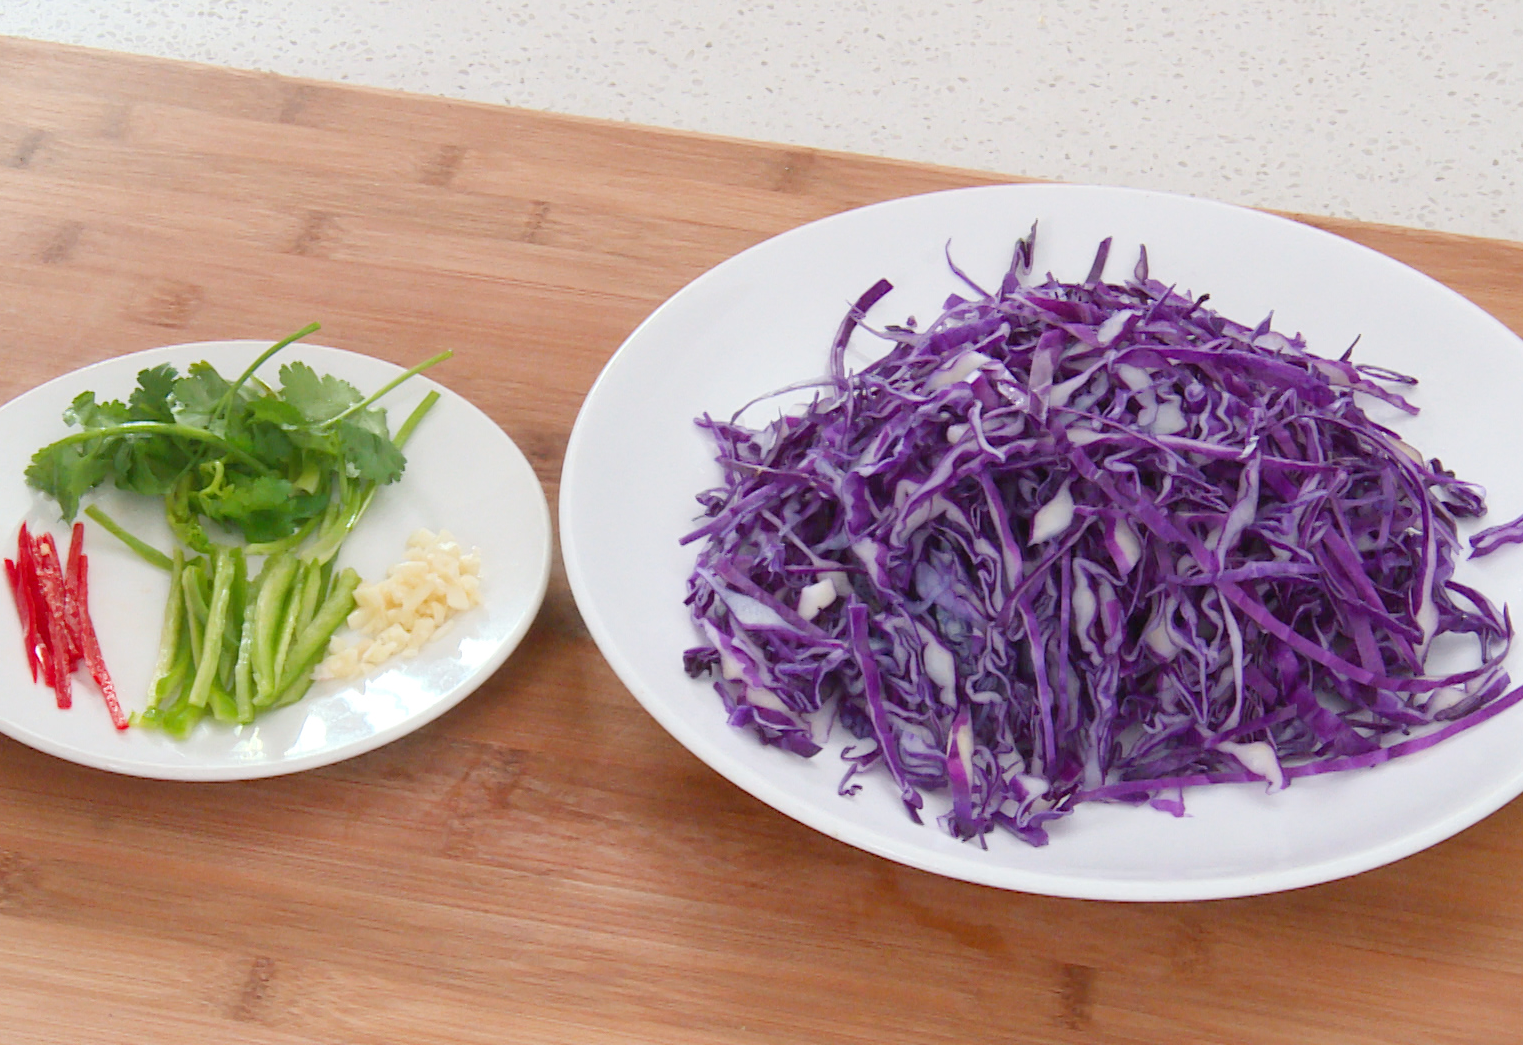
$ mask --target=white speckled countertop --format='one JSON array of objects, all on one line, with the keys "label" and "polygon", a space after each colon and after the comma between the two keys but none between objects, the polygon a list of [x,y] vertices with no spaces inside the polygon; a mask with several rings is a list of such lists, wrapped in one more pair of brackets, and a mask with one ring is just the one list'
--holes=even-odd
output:
[{"label": "white speckled countertop", "polygon": [[1164,1],[952,0],[943,4],[708,0],[118,0],[3,0],[0,34],[561,112],[1060,180],[1140,186],[1253,205],[1523,241],[1523,3],[1411,0]]}]

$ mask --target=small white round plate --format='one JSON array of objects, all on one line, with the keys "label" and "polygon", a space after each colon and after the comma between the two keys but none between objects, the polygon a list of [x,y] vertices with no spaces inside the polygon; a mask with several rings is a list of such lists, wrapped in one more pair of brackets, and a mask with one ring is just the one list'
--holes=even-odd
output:
[{"label": "small white round plate", "polygon": [[[50,689],[31,681],[9,592],[0,615],[0,732],[50,754],[99,769],[161,779],[226,780],[273,776],[322,766],[377,748],[426,724],[464,699],[498,670],[529,629],[547,588],[551,555],[550,516],[542,487],[525,457],[495,422],[462,397],[420,374],[381,400],[393,429],[431,389],[441,396],[404,448],[408,464],[400,481],[382,488],[339,554],[338,564],[355,567],[365,580],[380,580],[388,566],[405,558],[407,538],[420,527],[449,530],[463,545],[481,550],[483,604],[457,616],[450,628],[410,660],[396,660],[361,680],[317,682],[301,702],[266,714],[247,725],[229,726],[206,719],[183,741],[140,727],[116,732],[92,683],[78,672],[72,709],[59,710]],[[0,441],[10,458],[9,472],[0,480],[0,523],[5,557],[14,558],[19,524],[50,530],[66,549],[68,532],[55,503],[25,486],[22,472],[32,452],[69,431],[61,415],[76,394],[92,389],[100,400],[126,399],[142,369],[169,362],[181,371],[203,359],[229,378],[241,372],[270,342],[221,341],[165,347],[114,358],[59,377],[0,407]],[[91,610],[106,661],[126,711],[141,710],[154,661],[168,585],[167,574],[145,563],[81,513],[86,529]],[[368,395],[401,372],[401,368],[367,356],[301,342],[286,349],[261,367],[260,377],[275,384],[280,364],[298,360],[348,381]],[[164,551],[172,547],[161,502],[105,486],[88,495],[128,529]]]},{"label": "small white round plate", "polygon": [[[849,304],[881,277],[896,288],[868,313],[872,326],[936,318],[948,293],[963,289],[948,267],[946,254],[983,286],[999,284],[1017,239],[1038,222],[1036,272],[1082,280],[1103,237],[1114,237],[1106,279],[1126,279],[1145,244],[1154,278],[1211,298],[1211,308],[1251,326],[1273,310],[1276,330],[1305,333],[1313,352],[1336,357],[1359,337],[1356,359],[1416,375],[1419,418],[1369,411],[1418,448],[1490,490],[1490,524],[1522,514],[1523,343],[1488,314],[1428,277],[1350,241],[1283,218],[1202,200],[1118,188],[1024,185],[960,190],[901,199],[833,216],[762,243],[704,274],[651,315],[613,357],[584,402],[567,450],[560,499],[561,542],[570,584],[590,632],[624,683],[657,720],[691,751],[753,796],[829,835],[901,863],[965,880],[1032,892],[1099,899],[1187,900],[1271,892],[1350,875],[1410,855],[1474,823],[1523,791],[1523,709],[1515,708],[1430,750],[1371,770],[1305,779],[1272,796],[1260,784],[1201,788],[1185,793],[1188,815],[1179,819],[1147,807],[1088,803],[1053,828],[1049,846],[1034,849],[1003,833],[990,834],[988,849],[953,840],[935,824],[935,803],[923,827],[910,822],[885,773],[853,798],[840,797],[839,743],[809,760],[761,744],[749,733],[732,729],[709,683],[685,677],[680,654],[700,641],[682,601],[695,550],[677,543],[700,515],[694,496],[721,481],[711,445],[692,420],[705,412],[725,418],[759,395],[824,374],[830,342]],[[1514,545],[1477,564],[1461,563],[1459,578],[1523,610],[1523,548]],[[882,342],[860,329],[851,342],[857,364],[882,353]],[[748,410],[745,421],[763,424],[790,402],[773,398]]]}]

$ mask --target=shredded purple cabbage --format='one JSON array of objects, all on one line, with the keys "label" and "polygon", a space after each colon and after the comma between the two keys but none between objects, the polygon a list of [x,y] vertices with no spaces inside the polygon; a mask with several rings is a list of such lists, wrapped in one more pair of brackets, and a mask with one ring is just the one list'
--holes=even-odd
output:
[{"label": "shredded purple cabbage", "polygon": [[1490,554],[1506,544],[1523,543],[1523,515],[1508,522],[1479,531],[1470,538],[1471,553],[1469,558],[1483,557]]},{"label": "shredded purple cabbage", "polygon": [[[850,733],[842,794],[867,770],[887,772],[917,822],[927,792],[950,792],[945,829],[968,840],[1001,826],[1033,845],[1047,842],[1046,825],[1091,800],[1145,802],[1180,816],[1185,786],[1263,780],[1274,790],[1301,776],[1369,766],[1421,749],[1480,722],[1523,698],[1501,667],[1513,634],[1508,614],[1451,576],[1460,545],[1455,519],[1484,514],[1484,492],[1417,454],[1359,408],[1356,392],[1417,413],[1392,387],[1415,382],[1388,370],[1310,355],[1301,338],[1232,322],[1148,276],[1145,249],[1129,283],[1102,283],[1109,239],[1083,282],[1031,281],[1034,227],[995,294],[953,268],[976,297],[953,296],[930,328],[888,327],[889,353],[853,375],[844,366],[848,337],[891,285],[881,280],[848,312],[813,402],[759,430],[705,416],[698,422],[715,440],[725,483],[698,496],[707,517],[683,542],[703,541],[686,598],[705,643],[683,655],[690,676],[710,676],[733,724],[798,755],[813,756],[836,725]],[[1426,674],[1430,648],[1443,635],[1473,636],[1475,666],[1448,675]]]}]

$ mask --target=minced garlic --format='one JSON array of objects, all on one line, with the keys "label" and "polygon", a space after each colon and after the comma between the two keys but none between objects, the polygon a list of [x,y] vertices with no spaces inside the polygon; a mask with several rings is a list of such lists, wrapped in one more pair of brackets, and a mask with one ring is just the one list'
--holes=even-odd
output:
[{"label": "minced garlic", "polygon": [[408,540],[406,559],[388,568],[385,580],[359,586],[355,592],[356,608],[347,619],[348,626],[362,636],[351,644],[336,636],[330,644],[329,654],[316,671],[315,678],[348,679],[367,673],[394,657],[413,658],[425,643],[447,630],[452,615],[480,604],[480,553],[476,548],[467,553],[446,529],[436,534],[420,528]]}]

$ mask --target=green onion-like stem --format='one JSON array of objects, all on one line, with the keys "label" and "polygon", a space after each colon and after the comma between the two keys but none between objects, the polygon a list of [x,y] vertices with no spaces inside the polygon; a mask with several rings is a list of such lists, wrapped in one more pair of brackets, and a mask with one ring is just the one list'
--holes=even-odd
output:
[{"label": "green onion-like stem", "polygon": [[98,523],[101,527],[114,536],[149,564],[167,571],[172,570],[174,562],[171,558],[124,529],[97,505],[91,505],[85,509],[85,514]]},{"label": "green onion-like stem", "polygon": [[415,375],[431,367],[452,357],[452,350],[447,350],[422,362],[407,370],[362,401],[352,405],[340,413],[324,422],[324,426],[334,424],[353,413],[363,410]]},{"label": "green onion-like stem", "polygon": [[320,329],[320,323],[313,322],[296,332],[277,342],[255,359],[229,388],[218,402],[213,413],[214,416],[221,417],[232,402],[238,391],[264,362],[294,342]]},{"label": "green onion-like stem", "polygon": [[64,436],[48,446],[45,450],[116,436],[129,436],[139,434],[162,434],[194,440],[215,446],[264,475],[273,474],[267,465],[215,434],[200,428],[168,422],[141,421],[81,430]]}]

